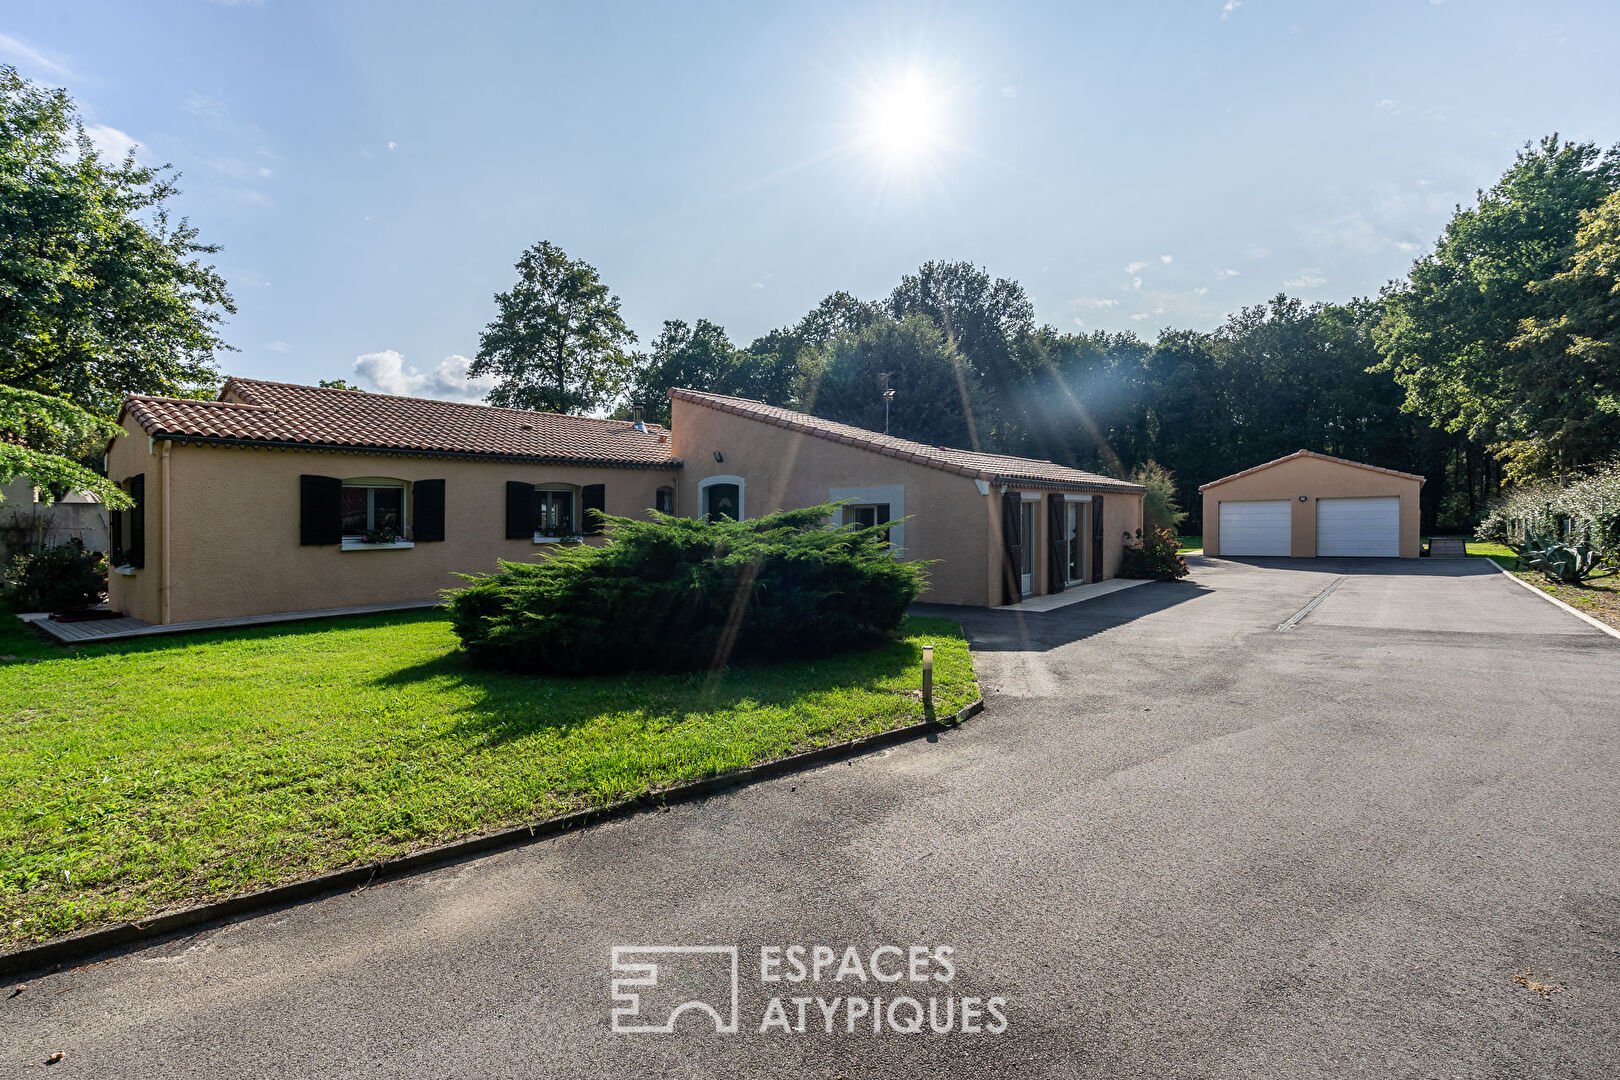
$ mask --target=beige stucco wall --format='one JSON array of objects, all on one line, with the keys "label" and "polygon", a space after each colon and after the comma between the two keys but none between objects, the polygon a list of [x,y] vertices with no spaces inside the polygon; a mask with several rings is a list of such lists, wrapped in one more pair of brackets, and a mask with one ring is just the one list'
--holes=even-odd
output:
[{"label": "beige stucco wall", "polygon": [[[672,400],[672,445],[685,464],[680,476],[679,505],[683,514],[698,515],[702,482],[717,475],[742,477],[745,517],[827,502],[838,488],[903,486],[906,523],[902,541],[906,558],[936,561],[929,569],[929,586],[920,599],[934,603],[984,605],[1001,602],[1001,503],[997,488],[981,495],[973,479],[677,399]],[[1104,577],[1117,574],[1125,531],[1140,527],[1142,496],[1108,494],[1105,498]],[[1036,595],[1049,591],[1046,562],[1047,527],[1044,500],[1036,516],[1036,541],[1041,556],[1034,567]]]},{"label": "beige stucco wall", "polygon": [[[115,480],[146,472],[146,567],[130,576],[110,575],[110,606],[150,622],[174,622],[430,598],[463,582],[456,574],[494,571],[498,558],[519,561],[544,557],[552,546],[504,538],[506,482],[604,484],[605,511],[618,516],[639,516],[654,503],[658,486],[676,486],[675,470],[588,468],[454,459],[190,445],[158,441],[150,454],[146,437],[137,428],[115,441],[109,456],[109,475]],[[301,473],[350,478],[445,479],[445,541],[417,543],[414,548],[343,551],[338,545],[302,546],[299,542]]]},{"label": "beige stucco wall", "polygon": [[1421,550],[1419,494],[1423,481],[1366,468],[1306,457],[1290,459],[1245,476],[1203,490],[1204,553],[1219,557],[1219,504],[1223,501],[1289,500],[1292,505],[1291,553],[1293,557],[1316,557],[1316,500],[1326,498],[1393,496],[1400,497],[1400,558],[1417,558]]}]

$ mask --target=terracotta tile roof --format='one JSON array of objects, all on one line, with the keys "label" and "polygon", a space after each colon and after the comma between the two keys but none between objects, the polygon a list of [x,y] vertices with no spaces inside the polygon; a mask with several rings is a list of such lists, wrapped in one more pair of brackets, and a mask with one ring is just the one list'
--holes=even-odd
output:
[{"label": "terracotta tile roof", "polygon": [[533,460],[639,468],[680,468],[664,428],[649,424],[644,432],[627,422],[230,377],[217,400],[210,401],[131,395],[124,403],[120,417],[133,416],[148,435],[179,440]]},{"label": "terracotta tile roof", "polygon": [[1302,449],[1291,454],[1243,470],[1204,484],[1199,487],[1200,491],[1255,473],[1287,461],[1303,458],[1311,458],[1417,481],[1421,484],[1427,481],[1424,476],[1361,463]]},{"label": "terracotta tile roof", "polygon": [[1048,487],[1137,493],[1146,490],[1138,485],[1042,460],[934,446],[886,435],[751,400],[683,389],[671,389],[670,397],[934,468],[992,482],[1016,482]]}]

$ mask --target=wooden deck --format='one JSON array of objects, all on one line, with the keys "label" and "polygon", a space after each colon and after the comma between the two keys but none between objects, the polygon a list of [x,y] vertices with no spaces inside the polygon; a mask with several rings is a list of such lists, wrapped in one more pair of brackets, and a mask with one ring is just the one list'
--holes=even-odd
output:
[{"label": "wooden deck", "polygon": [[164,635],[237,628],[279,623],[398,611],[418,610],[440,606],[438,599],[428,599],[346,607],[161,624],[152,624],[129,617],[66,623],[50,620],[47,613],[22,613],[19,618],[62,644],[71,645],[102,643]]}]

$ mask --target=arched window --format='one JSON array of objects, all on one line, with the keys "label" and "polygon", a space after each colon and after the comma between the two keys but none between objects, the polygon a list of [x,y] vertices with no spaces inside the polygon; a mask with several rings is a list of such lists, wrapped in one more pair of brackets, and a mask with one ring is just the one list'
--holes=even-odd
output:
[{"label": "arched window", "polygon": [[721,475],[704,478],[699,485],[700,512],[704,519],[711,522],[724,518],[740,521],[745,520],[745,480],[740,476]]}]

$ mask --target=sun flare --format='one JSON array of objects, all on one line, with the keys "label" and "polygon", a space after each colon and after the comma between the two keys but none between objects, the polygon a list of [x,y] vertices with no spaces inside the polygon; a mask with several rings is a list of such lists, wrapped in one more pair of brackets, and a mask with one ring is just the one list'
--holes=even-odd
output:
[{"label": "sun flare", "polygon": [[944,95],[919,72],[912,70],[893,82],[874,91],[865,100],[865,138],[869,145],[892,164],[901,165],[918,163],[944,142],[946,133],[946,104]]}]

